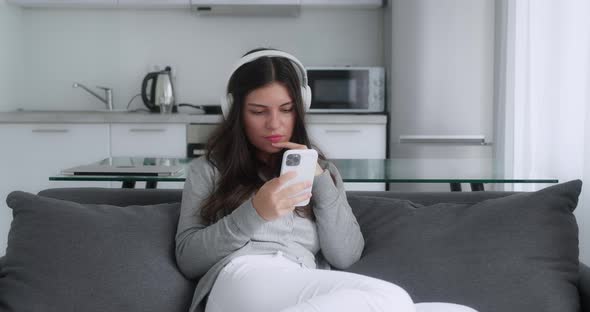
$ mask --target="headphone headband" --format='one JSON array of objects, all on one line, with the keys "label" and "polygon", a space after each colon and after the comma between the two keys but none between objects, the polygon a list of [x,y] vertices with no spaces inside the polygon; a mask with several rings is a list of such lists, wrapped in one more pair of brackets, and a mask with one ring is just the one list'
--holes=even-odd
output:
[{"label": "headphone headband", "polygon": [[[262,50],[248,54],[239,59],[233,67],[226,81],[227,81],[224,92],[227,92],[227,88],[229,87],[229,82],[234,73],[242,66],[255,60],[264,57],[280,57],[288,59],[295,66],[301,85],[301,92],[305,112],[309,109],[311,102],[311,90],[308,85],[307,73],[305,68],[301,62],[291,54],[282,51],[274,50]],[[222,96],[221,101],[221,107],[224,118],[226,119],[233,104],[233,97],[231,93],[227,93]]]}]

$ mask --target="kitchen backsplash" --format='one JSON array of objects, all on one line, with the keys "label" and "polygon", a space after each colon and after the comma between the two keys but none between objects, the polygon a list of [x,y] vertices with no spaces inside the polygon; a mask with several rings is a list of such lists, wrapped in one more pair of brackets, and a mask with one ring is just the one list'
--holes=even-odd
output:
[{"label": "kitchen backsplash", "polygon": [[[0,100],[0,111],[18,108],[39,109],[77,109],[102,107],[100,102],[85,92],[71,87],[74,80],[93,87],[99,85],[112,88],[115,108],[124,108],[130,99],[139,92],[141,81],[146,73],[153,70],[153,65],[171,65],[175,70],[177,98],[179,102],[199,104],[217,104],[228,71],[237,58],[250,49],[261,46],[283,49],[297,55],[307,66],[330,65],[350,65],[383,66],[383,10],[354,9],[304,9],[298,18],[263,17],[199,17],[187,10],[99,10],[55,9],[22,9],[6,4],[4,0],[0,0],[0,41],[9,43],[0,47],[0,64],[20,64],[6,67],[9,71],[0,76],[0,86],[14,90],[9,101]],[[141,101],[138,97],[132,106],[139,107]],[[6,29],[16,30],[19,36]]]}]

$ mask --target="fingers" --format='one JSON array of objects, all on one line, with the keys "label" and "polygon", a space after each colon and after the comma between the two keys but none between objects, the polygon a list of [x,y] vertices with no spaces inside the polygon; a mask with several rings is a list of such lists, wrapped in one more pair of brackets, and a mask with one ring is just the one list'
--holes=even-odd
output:
[{"label": "fingers", "polygon": [[276,147],[281,147],[289,149],[308,149],[308,147],[304,145],[291,142],[277,142],[271,144]]},{"label": "fingers", "polygon": [[290,180],[296,177],[297,176],[297,172],[293,171],[290,171],[283,174],[278,177],[273,179],[274,185],[279,188]]},{"label": "fingers", "polygon": [[310,193],[305,193],[288,199],[289,208],[290,207],[295,207],[296,204],[300,202],[304,201],[310,198],[311,198],[312,194]]},{"label": "fingers", "polygon": [[288,197],[298,193],[312,186],[312,183],[309,181],[305,181],[307,182],[302,182],[286,187],[285,188],[280,190],[277,194],[280,197],[284,197],[282,196]]},{"label": "fingers", "polygon": [[[303,201],[307,200],[312,196],[311,191],[304,191],[312,186],[311,181],[304,181],[306,182],[301,182],[287,187],[283,189],[277,194],[279,198],[284,198],[283,203],[286,206],[282,206],[289,210],[293,210],[296,204]],[[299,195],[302,191],[304,192]]]}]

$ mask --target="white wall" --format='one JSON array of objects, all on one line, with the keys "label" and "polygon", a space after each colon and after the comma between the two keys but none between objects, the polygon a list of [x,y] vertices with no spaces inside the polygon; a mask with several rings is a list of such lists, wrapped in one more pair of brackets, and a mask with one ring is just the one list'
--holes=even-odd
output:
[{"label": "white wall", "polygon": [[[419,176],[433,178],[459,172],[464,176],[478,176],[492,173],[492,146],[468,146],[399,144],[399,135],[485,135],[487,141],[493,141],[494,41],[494,2],[486,0],[392,0],[387,8],[385,24],[391,23],[391,33],[385,33],[386,40],[390,40],[391,59],[386,60],[390,69],[389,83],[390,139],[390,158],[394,158],[404,165],[414,167]],[[391,190],[418,191],[449,191],[449,184],[390,184]]]},{"label": "white wall", "polygon": [[[114,88],[115,107],[124,107],[134,94],[139,93],[142,79],[154,64],[169,64],[176,67],[178,101],[198,104],[217,104],[229,69],[236,59],[248,50],[261,46],[270,46],[288,51],[299,57],[305,65],[351,64],[356,65],[383,65],[383,10],[318,9],[304,9],[299,18],[255,17],[199,17],[187,10],[78,10],[56,9],[25,9],[23,15],[24,35],[25,80],[30,91],[24,94],[21,103],[24,108],[74,109],[99,108],[102,104],[84,91],[70,87],[75,80],[92,86],[102,85]],[[141,107],[139,98],[132,106]],[[0,104],[0,111],[7,107]]]},{"label": "white wall", "polygon": [[[0,107],[11,108],[16,108],[19,104],[19,94],[18,90],[20,89],[22,68],[23,64],[21,56],[22,52],[21,39],[21,9],[8,4],[4,0],[0,0],[0,70],[3,72],[0,75]],[[3,256],[6,246],[6,234],[12,219],[12,211],[7,209],[0,209],[0,256]],[[0,201],[5,201],[5,197],[1,196]],[[0,205],[0,207],[5,208],[5,205]],[[0,153],[0,161],[3,159]]]},{"label": "white wall", "polygon": [[22,74],[24,72],[23,68],[22,49],[22,9],[11,4],[7,4],[5,0],[0,0],[0,68],[3,72],[0,76],[0,108],[16,108],[20,103],[19,98]]}]

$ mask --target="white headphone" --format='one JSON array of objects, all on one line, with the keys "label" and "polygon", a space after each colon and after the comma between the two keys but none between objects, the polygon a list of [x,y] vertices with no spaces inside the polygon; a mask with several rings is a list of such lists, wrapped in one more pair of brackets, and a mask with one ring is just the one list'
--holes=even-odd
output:
[{"label": "white headphone", "polygon": [[[301,93],[304,111],[308,111],[311,104],[311,97],[312,99],[311,89],[308,84],[306,69],[300,61],[292,55],[278,50],[262,50],[246,55],[239,60],[234,66],[228,77],[224,93],[226,92],[231,78],[235,71],[243,65],[262,57],[281,57],[290,60],[295,67],[301,83]],[[226,93],[221,98],[221,108],[224,118],[226,120],[233,104],[233,97],[231,93]]]}]

